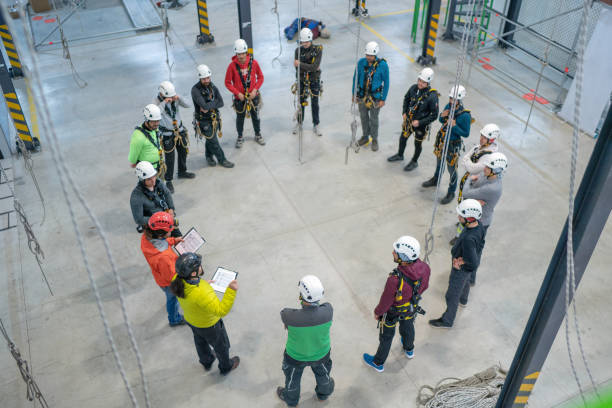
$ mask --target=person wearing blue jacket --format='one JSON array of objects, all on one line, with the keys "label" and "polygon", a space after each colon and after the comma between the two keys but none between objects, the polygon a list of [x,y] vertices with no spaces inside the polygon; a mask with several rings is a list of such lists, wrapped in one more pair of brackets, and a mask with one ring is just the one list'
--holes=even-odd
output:
[{"label": "person wearing blue jacket", "polygon": [[384,106],[389,90],[389,71],[387,63],[385,59],[378,58],[380,47],[376,42],[372,41],[366,44],[365,51],[365,57],[359,60],[353,78],[352,92],[354,101],[358,103],[363,133],[361,138],[358,142],[359,146],[366,146],[372,138],[372,151],[378,151],[378,117],[380,108]]},{"label": "person wearing blue jacket", "polygon": [[437,163],[434,176],[430,179],[422,183],[422,187],[432,187],[436,186],[440,172],[442,160],[442,154],[449,124],[448,121],[450,110],[453,103],[455,104],[455,109],[446,156],[446,163],[450,178],[449,184],[446,196],[440,200],[440,204],[449,204],[454,198],[457,185],[457,174],[458,160],[462,145],[462,138],[469,137],[472,119],[470,111],[464,108],[462,101],[466,94],[464,86],[458,85],[456,90],[454,86],[449,93],[449,103],[445,106],[443,111],[439,116],[439,121],[443,124],[437,134],[434,146],[434,154],[437,159]]}]

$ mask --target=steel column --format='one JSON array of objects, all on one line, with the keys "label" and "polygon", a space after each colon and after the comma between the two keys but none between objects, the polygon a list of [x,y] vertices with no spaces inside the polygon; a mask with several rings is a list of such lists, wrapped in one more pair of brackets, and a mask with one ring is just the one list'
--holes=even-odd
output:
[{"label": "steel column", "polygon": [[434,56],[435,47],[437,36],[439,17],[441,5],[441,0],[430,0],[428,6],[426,24],[424,32],[424,40],[422,54],[417,58],[417,62],[425,66],[436,64],[436,59]]},{"label": "steel column", "polygon": [[447,16],[447,20],[446,29],[442,37],[443,40],[456,40],[453,30],[454,30],[454,24],[457,0],[450,0],[447,6],[448,13]]},{"label": "steel column", "polygon": [[214,36],[210,33],[208,14],[207,5],[206,0],[196,0],[198,16],[199,30],[199,34],[196,38],[197,42],[200,44],[210,43],[214,42]]},{"label": "steel column", "polygon": [[248,46],[248,51],[252,56],[253,52],[252,26],[250,0],[237,0],[238,9],[239,27],[240,38],[245,40]]},{"label": "steel column", "polygon": [[[565,315],[565,298],[567,223],[566,221],[537,298],[497,403],[496,408],[525,407],[531,392]],[[575,198],[574,223],[574,252],[576,288],[577,288],[612,209],[612,133],[612,109],[609,110]]]},{"label": "steel column", "polygon": [[13,38],[11,33],[4,18],[3,13],[0,12],[0,36],[2,40],[5,50],[10,62],[11,67],[9,71],[12,77],[19,77],[23,76],[22,68],[21,63]]},{"label": "steel column", "polygon": [[[509,42],[513,42],[513,38],[514,36],[513,32],[516,26],[512,23],[518,21],[520,11],[522,4],[522,0],[510,0],[507,13],[507,19],[512,21],[507,21],[504,25],[502,37],[505,40]],[[500,42],[500,47],[504,48],[508,46]],[[513,33],[507,33],[511,31]]]}]

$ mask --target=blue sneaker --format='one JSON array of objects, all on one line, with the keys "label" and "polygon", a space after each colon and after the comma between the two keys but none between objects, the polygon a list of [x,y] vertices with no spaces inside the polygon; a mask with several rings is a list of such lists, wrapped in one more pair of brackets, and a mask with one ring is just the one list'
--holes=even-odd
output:
[{"label": "blue sneaker", "polygon": [[414,349],[409,351],[408,350],[404,350],[405,354],[408,359],[412,359],[414,356]]},{"label": "blue sneaker", "polygon": [[384,365],[378,365],[374,363],[374,356],[364,353],[363,355],[363,359],[365,363],[373,368],[378,372],[383,372],[384,370]]}]

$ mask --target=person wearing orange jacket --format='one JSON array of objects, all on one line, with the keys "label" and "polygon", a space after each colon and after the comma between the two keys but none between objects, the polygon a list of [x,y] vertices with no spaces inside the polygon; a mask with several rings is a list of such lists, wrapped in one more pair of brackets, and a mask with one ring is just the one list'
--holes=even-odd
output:
[{"label": "person wearing orange jacket", "polygon": [[226,88],[233,94],[233,106],[237,114],[236,123],[237,132],[238,136],[236,142],[235,147],[240,148],[244,142],[243,133],[245,115],[246,116],[250,115],[252,121],[255,134],[255,141],[261,145],[265,145],[265,141],[261,134],[260,126],[259,109],[261,102],[261,98],[259,90],[263,83],[264,77],[259,65],[248,51],[248,46],[245,40],[239,39],[234,42],[234,55],[226,71],[225,84]]},{"label": "person wearing orange jacket", "polygon": [[145,258],[150,266],[154,279],[166,296],[166,307],[168,315],[169,325],[173,327],[185,324],[185,320],[179,311],[179,304],[177,298],[170,290],[170,285],[175,274],[175,262],[178,257],[171,247],[183,239],[179,237],[170,237],[171,232],[174,228],[174,220],[172,214],[165,212],[156,212],[150,217],[141,239],[141,249]]}]

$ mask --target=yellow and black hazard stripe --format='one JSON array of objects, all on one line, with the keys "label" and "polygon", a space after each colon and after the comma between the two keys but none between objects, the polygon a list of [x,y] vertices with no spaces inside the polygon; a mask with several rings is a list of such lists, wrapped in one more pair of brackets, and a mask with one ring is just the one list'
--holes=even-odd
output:
[{"label": "yellow and black hazard stripe", "polygon": [[3,94],[6,100],[7,106],[9,110],[10,115],[13,121],[19,137],[21,139],[25,142],[33,143],[33,138],[23,112],[19,101],[15,92],[11,92]]},{"label": "yellow and black hazard stripe", "polygon": [[528,375],[524,378],[523,382],[520,387],[517,395],[515,398],[513,406],[516,407],[522,407],[526,406],[530,395],[539,376],[540,372],[538,371]]},{"label": "yellow and black hazard stripe", "polygon": [[438,24],[439,14],[432,14],[430,22],[428,37],[427,39],[426,52],[427,55],[433,58],[434,54],[436,41],[437,37]]},{"label": "yellow and black hazard stripe", "polygon": [[199,19],[200,34],[210,35],[210,32],[208,19],[207,4],[205,0],[197,0],[198,17]]},{"label": "yellow and black hazard stripe", "polygon": [[0,24],[0,36],[1,38],[10,62],[11,67],[16,71],[21,72],[22,67],[20,59],[12,36],[6,24]]}]

